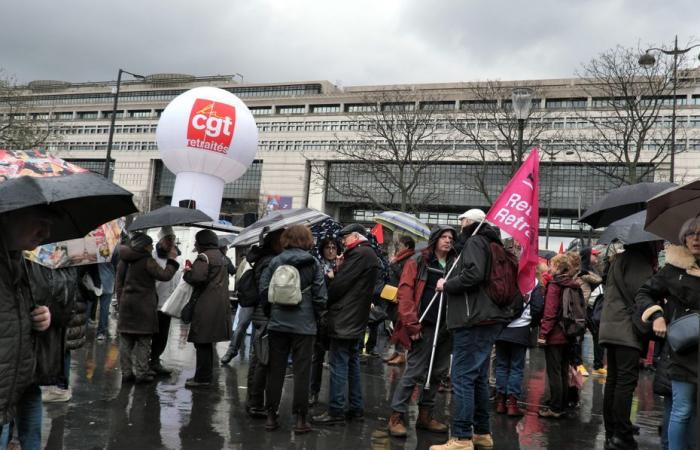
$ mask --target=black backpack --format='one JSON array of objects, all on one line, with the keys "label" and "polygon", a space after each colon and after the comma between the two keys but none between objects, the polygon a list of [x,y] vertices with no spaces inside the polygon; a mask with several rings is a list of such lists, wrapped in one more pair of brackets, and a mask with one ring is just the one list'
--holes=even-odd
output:
[{"label": "black backpack", "polygon": [[585,335],[586,327],[587,313],[585,301],[581,290],[563,286],[562,289],[562,312],[560,322],[559,322],[566,336],[571,339]]},{"label": "black backpack", "polygon": [[239,267],[244,268],[245,271],[238,280],[236,284],[237,299],[241,307],[254,307],[258,305],[260,300],[257,283],[255,277],[255,271],[253,266],[243,264]]}]

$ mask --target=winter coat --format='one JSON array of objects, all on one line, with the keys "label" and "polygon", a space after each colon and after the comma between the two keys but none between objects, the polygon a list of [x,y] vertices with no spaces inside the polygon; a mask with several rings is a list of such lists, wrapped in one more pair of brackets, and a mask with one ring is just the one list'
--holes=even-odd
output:
[{"label": "winter coat", "polygon": [[444,290],[447,295],[447,325],[450,330],[463,327],[471,327],[484,324],[511,322],[514,314],[510,308],[501,308],[492,301],[487,294],[485,288],[489,280],[491,263],[491,257],[490,242],[501,244],[499,229],[484,222],[477,234],[467,239],[461,254],[452,273],[444,285]]},{"label": "winter coat", "polygon": [[[182,276],[182,272],[178,269],[171,279],[166,281],[156,281],[155,285],[156,287],[156,292],[158,299],[158,308],[162,307],[165,302],[174,291],[181,280]],[[161,268],[166,268],[168,260],[169,260],[166,255],[160,256],[164,253],[158,251],[158,249],[154,249],[152,253],[153,258]]]},{"label": "winter coat", "polygon": [[192,322],[189,329],[188,342],[197,343],[212,343],[230,340],[232,332],[231,306],[229,300],[228,284],[229,280],[226,262],[223,255],[217,247],[207,248],[203,253],[207,256],[199,255],[192,265],[191,269],[184,274],[183,279],[194,286],[197,299],[194,309]]},{"label": "winter coat", "polygon": [[374,251],[366,241],[362,241],[345,250],[344,259],[328,289],[328,337],[339,339],[359,339],[364,337],[368,322],[372,296],[380,271],[380,262]]},{"label": "winter coat", "polygon": [[635,297],[639,289],[654,273],[651,254],[647,244],[627,246],[624,252],[616,256],[609,269],[606,281],[605,294],[599,331],[599,344],[604,345],[615,345],[629,347],[642,351],[642,342],[634,327],[633,316],[635,309]]},{"label": "winter coat", "polygon": [[594,306],[595,298],[591,298],[591,294],[602,282],[602,277],[593,270],[588,271],[583,271],[579,273],[577,278],[580,280],[581,289],[583,293],[583,297],[585,302],[588,307]]},{"label": "winter coat", "polygon": [[257,329],[267,324],[269,320],[269,316],[265,311],[266,298],[263,298],[261,284],[262,274],[276,255],[273,250],[256,246],[253,246],[246,256],[246,260],[253,266],[254,278],[258,287],[258,293],[260,298],[254,310],[252,317],[252,322]]},{"label": "winter coat", "polygon": [[16,404],[24,391],[34,381],[33,377],[35,366],[35,335],[32,330],[31,320],[29,315],[33,304],[29,290],[28,278],[22,266],[21,252],[7,252],[0,244],[0,325],[0,382],[0,425],[5,424],[14,418],[16,411]]},{"label": "winter coat", "polygon": [[[421,330],[421,325],[419,321],[419,315],[421,302],[428,278],[428,267],[436,245],[440,236],[446,231],[453,229],[446,227],[436,227],[430,234],[428,246],[419,253],[405,261],[398,286],[397,300],[398,304],[398,319],[392,335],[392,341],[401,344],[408,349],[412,348],[410,336],[418,334]],[[454,250],[449,250],[446,267],[450,268],[456,257]],[[431,308],[437,308],[439,297]]]},{"label": "winter coat", "polygon": [[545,295],[545,304],[544,313],[541,321],[539,339],[545,341],[546,345],[560,345],[567,344],[569,341],[560,324],[562,316],[562,312],[564,288],[568,288],[580,290],[579,284],[567,276],[557,275],[547,284]]},{"label": "winter coat", "polygon": [[407,248],[395,255],[390,264],[389,269],[389,280],[388,284],[393,286],[398,287],[400,282],[401,276],[406,263],[409,259],[415,255],[415,250]]},{"label": "winter coat", "polygon": [[[661,313],[669,325],[676,319],[693,312],[700,312],[700,269],[698,262],[685,246],[670,246],[666,251],[666,265],[640,288],[636,296],[637,311],[642,311],[642,321],[651,322],[657,313]],[[668,373],[671,380],[697,384],[698,356],[698,347],[694,350],[683,354],[677,354],[671,350],[671,359]]]},{"label": "winter coat", "polygon": [[120,248],[120,261],[117,268],[116,279],[116,291],[119,310],[117,330],[121,333],[138,334],[153,334],[158,332],[158,322],[157,313],[158,301],[155,282],[171,280],[179,266],[175,260],[168,260],[165,268],[161,268],[148,251],[135,250],[123,244]]},{"label": "winter coat", "polygon": [[319,262],[309,252],[296,248],[291,248],[284,251],[273,259],[263,273],[260,284],[262,288],[261,293],[266,302],[269,285],[275,270],[282,265],[291,265],[297,268],[301,278],[302,300],[300,304],[295,306],[270,305],[270,317],[268,329],[274,331],[304,335],[317,335],[317,321],[325,313],[327,296],[323,273]]}]

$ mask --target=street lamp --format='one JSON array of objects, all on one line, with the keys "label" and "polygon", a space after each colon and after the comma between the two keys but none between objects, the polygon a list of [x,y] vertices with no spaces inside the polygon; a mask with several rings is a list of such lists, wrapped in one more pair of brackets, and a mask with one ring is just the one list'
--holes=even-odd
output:
[{"label": "street lamp", "polygon": [[533,90],[529,88],[515,88],[512,92],[512,103],[513,113],[518,122],[518,146],[517,161],[518,165],[522,163],[523,155],[523,133],[526,121],[529,117],[532,105]]},{"label": "street lamp", "polygon": [[675,134],[676,122],[677,92],[677,77],[678,59],[679,55],[685,54],[692,49],[700,46],[699,44],[683,49],[678,49],[678,39],[676,34],[674,42],[674,47],[671,51],[659,48],[650,48],[646,50],[644,54],[640,56],[638,63],[644,67],[649,67],[655,64],[656,60],[651,51],[658,51],[664,54],[673,56],[673,88],[671,134],[671,150],[670,173],[670,182],[674,182],[675,160],[675,152],[676,132]]},{"label": "street lamp", "polygon": [[144,76],[132,73],[119,68],[116,86],[114,93],[113,107],[110,119],[110,124],[106,158],[104,168],[104,177],[109,179],[111,156],[116,114],[122,74],[125,73],[140,79],[145,79]]}]

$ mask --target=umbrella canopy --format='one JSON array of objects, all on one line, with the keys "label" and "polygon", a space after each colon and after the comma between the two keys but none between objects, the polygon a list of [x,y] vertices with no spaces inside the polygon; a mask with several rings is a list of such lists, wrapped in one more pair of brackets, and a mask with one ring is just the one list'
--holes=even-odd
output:
[{"label": "umbrella canopy", "polygon": [[427,240],[430,235],[430,229],[413,215],[399,211],[385,211],[374,217],[374,221],[381,224],[394,231],[400,230],[410,234],[415,237],[422,240]]},{"label": "umbrella canopy", "polygon": [[47,206],[56,215],[48,237],[43,243],[47,243],[82,238],[102,224],[138,211],[132,200],[133,194],[99,175],[55,157],[36,151],[28,152],[0,150],[0,213],[41,205]]},{"label": "umbrella canopy", "polygon": [[646,209],[646,203],[649,199],[671,187],[675,186],[675,184],[666,182],[654,183],[645,182],[621,187],[610,191],[607,195],[598,201],[584,212],[579,221],[590,225],[594,228],[599,228],[607,226],[616,221]]},{"label": "umbrella canopy", "polygon": [[136,218],[128,228],[130,232],[141,230],[166,226],[184,225],[193,224],[199,222],[211,222],[212,218],[198,209],[193,209],[171,206],[164,206]]},{"label": "umbrella canopy", "polygon": [[645,229],[675,243],[684,244],[678,242],[678,236],[681,227],[686,220],[700,215],[700,180],[696,180],[687,184],[681,186],[670,188],[656,196],[648,201],[646,223]]},{"label": "umbrella canopy", "polygon": [[239,235],[233,241],[231,246],[246,246],[258,243],[261,234],[267,233],[299,224],[308,225],[312,225],[325,220],[330,216],[311,208],[297,208],[295,209],[289,209],[273,211],[268,214],[264,217],[251,225],[243,229]]},{"label": "umbrella canopy", "polygon": [[639,212],[610,224],[602,234],[598,241],[599,244],[609,244],[615,241],[619,241],[626,245],[638,243],[663,240],[663,238],[644,230],[644,226],[647,215],[647,211],[641,211]]}]

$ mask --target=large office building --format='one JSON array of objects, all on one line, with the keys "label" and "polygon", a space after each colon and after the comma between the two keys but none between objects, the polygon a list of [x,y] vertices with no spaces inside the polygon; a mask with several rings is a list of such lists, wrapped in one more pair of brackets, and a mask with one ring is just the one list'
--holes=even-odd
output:
[{"label": "large office building", "polygon": [[[507,163],[510,146],[494,133],[484,133],[478,145],[470,137],[451,128],[457,122],[467,127],[485,128],[497,126],[466,114],[480,101],[473,94],[479,83],[452,83],[380,86],[339,86],[326,81],[270,83],[241,83],[239,77],[225,76],[200,77],[172,74],[158,74],[122,82],[115,121],[112,156],[112,175],[115,182],[134,193],[139,209],[146,211],[169,203],[175,178],[159,158],[155,132],[161,112],[174,97],[196,86],[213,86],[230,91],[242,99],[254,115],[260,133],[256,161],[242,178],[225,186],[221,217],[240,225],[263,211],[270,198],[298,207],[307,206],[321,209],[343,221],[370,222],[378,207],[361,196],[328,187],[347,185],[347,165],[360,162],[340,156],[337,146],[358,145],[366,138],[368,116],[374,111],[399,110],[431,110],[436,130],[443,130],[420,144],[440,148],[443,157],[427,167],[424,176],[431,181],[418,187],[436,194],[416,212],[426,223],[455,222],[458,214],[471,207],[489,208],[487,196],[468,186],[477,171]],[[616,162],[583,163],[577,147],[587,132],[596,140],[587,118],[606,114],[605,102],[588,93],[580,79],[555,79],[501,82],[502,89],[527,86],[535,90],[532,106],[536,111],[525,128],[526,138],[535,120],[540,133],[536,142],[543,148],[541,222],[544,229],[548,214],[553,235],[573,236],[582,231],[576,221],[579,212],[617,183],[602,168]],[[82,82],[35,81],[20,87],[29,109],[21,113],[47,121],[54,132],[45,147],[55,155],[101,173],[105,162],[113,103],[114,82]],[[677,98],[676,181],[700,177],[700,71],[691,71]],[[657,166],[648,162],[654,158],[654,143],[647,143],[638,163],[640,167],[655,167],[645,171],[640,180],[662,180],[668,177],[669,159]],[[489,168],[486,190],[493,199],[507,180]],[[665,97],[657,128],[668,134],[672,103]],[[480,151],[486,147],[506,157],[492,161]],[[381,203],[398,208],[397,201],[384,192]],[[400,91],[402,102],[377,100]],[[368,185],[376,181],[369,178],[353,180]],[[499,104],[508,100],[494,99]]]}]

